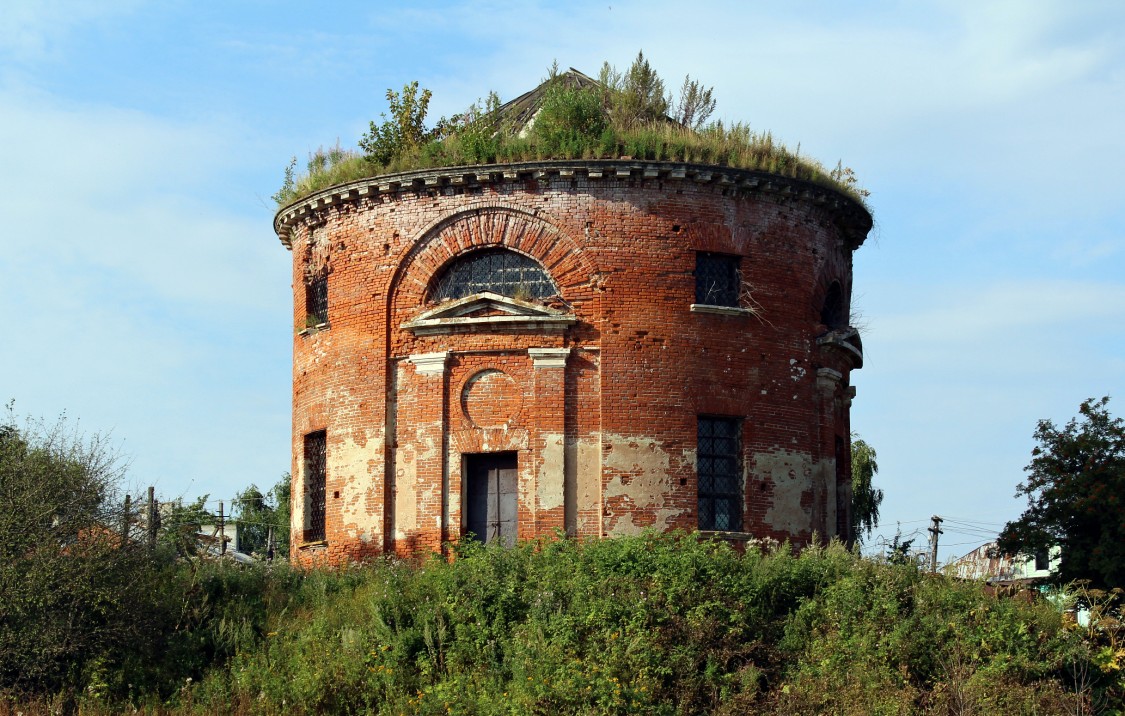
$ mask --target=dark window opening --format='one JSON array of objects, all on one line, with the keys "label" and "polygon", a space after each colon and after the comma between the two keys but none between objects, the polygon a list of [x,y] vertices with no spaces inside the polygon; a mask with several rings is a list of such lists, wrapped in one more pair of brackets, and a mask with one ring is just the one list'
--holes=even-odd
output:
[{"label": "dark window opening", "polygon": [[738,531],[742,530],[742,473],[740,439],[740,419],[732,418],[699,417],[697,435],[698,510],[699,530]]},{"label": "dark window opening", "polygon": [[847,317],[844,310],[843,292],[839,281],[833,281],[826,294],[821,312],[820,322],[830,330],[847,327]]},{"label": "dark window opening", "polygon": [[1047,550],[1038,550],[1035,554],[1035,571],[1045,571],[1050,569],[1049,561],[1049,555]]},{"label": "dark window opening", "polygon": [[326,431],[316,431],[305,436],[304,445],[304,467],[306,502],[306,527],[304,531],[304,542],[323,541],[326,537]]},{"label": "dark window opening", "polygon": [[488,543],[498,539],[506,546],[514,545],[517,535],[518,494],[517,489],[517,453],[506,453],[466,455],[465,506],[465,531],[473,535],[475,539]]},{"label": "dark window opening", "polygon": [[738,256],[701,252],[697,252],[695,274],[695,300],[696,304],[732,307],[739,306],[740,277]]},{"label": "dark window opening", "polygon": [[540,264],[530,257],[505,249],[490,249],[473,252],[457,259],[445,269],[433,285],[430,298],[433,302],[460,298],[486,291],[513,298],[525,300],[546,298],[558,294],[558,290],[551,278]]},{"label": "dark window opening", "polygon": [[851,474],[850,455],[845,438],[837,434],[835,438],[836,490],[836,535],[850,545],[856,536],[851,533]]},{"label": "dark window opening", "polygon": [[328,322],[328,285],[327,276],[322,275],[308,279],[306,286],[306,327],[313,327]]}]

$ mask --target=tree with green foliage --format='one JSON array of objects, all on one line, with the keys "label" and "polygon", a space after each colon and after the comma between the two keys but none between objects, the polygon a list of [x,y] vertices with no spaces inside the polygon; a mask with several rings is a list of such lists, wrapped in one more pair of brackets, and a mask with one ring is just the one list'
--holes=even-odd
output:
[{"label": "tree with green foliage", "polygon": [[386,94],[390,115],[382,114],[383,122],[378,125],[372,120],[368,133],[361,138],[359,145],[369,159],[380,165],[387,165],[394,159],[419,148],[431,138],[431,133],[425,129],[425,120],[432,92],[423,88],[419,93],[419,83],[414,81],[404,85],[401,94],[388,89]]},{"label": "tree with green foliage", "polygon": [[685,76],[676,110],[675,119],[687,128],[696,131],[700,130],[716,109],[716,101],[713,97],[713,87],[705,88],[697,81]]},{"label": "tree with green foliage", "polygon": [[883,490],[873,487],[873,477],[878,471],[875,449],[853,432],[851,441],[852,493],[851,529],[857,543],[862,543],[865,537],[869,537],[878,523],[880,506],[884,497]]},{"label": "tree with green foliage", "polygon": [[581,155],[583,146],[598,139],[608,127],[608,120],[598,92],[592,89],[570,87],[556,80],[547,90],[540,109],[534,120],[533,133],[535,138],[565,153]]},{"label": "tree with green foliage", "polygon": [[237,521],[238,541],[241,551],[265,556],[269,547],[269,536],[272,528],[275,554],[284,557],[288,555],[291,480],[287,472],[267,493],[262,493],[254,483],[235,496],[234,508]]},{"label": "tree with green foliage", "polygon": [[152,565],[155,558],[140,535],[130,533],[130,521],[119,489],[126,465],[104,436],[83,437],[64,417],[53,425],[32,421],[18,427],[9,410],[7,422],[0,425],[0,693],[57,692],[86,687],[98,689],[109,673],[126,661],[149,658],[156,645],[152,622],[159,610],[152,607],[152,595],[160,590]]},{"label": "tree with green foliage", "polygon": [[665,94],[665,86],[663,80],[640,51],[628,70],[623,73],[619,72],[607,62],[603,64],[598,80],[607,92],[610,119],[618,127],[629,128],[666,117],[671,103],[670,97]]},{"label": "tree with green foliage", "polygon": [[1018,485],[1016,495],[1028,497],[1028,507],[1019,519],[1007,523],[998,540],[998,549],[1007,554],[1032,554],[1056,545],[1061,546],[1061,561],[1057,580],[1064,582],[1080,579],[1090,579],[1095,586],[1125,586],[1125,421],[1109,414],[1107,397],[1085,400],[1079,407],[1079,415],[1060,428],[1049,420],[1040,420],[1034,434],[1037,444],[1032,453],[1032,459],[1025,469],[1029,477]]},{"label": "tree with green foliage", "polygon": [[205,494],[190,502],[186,503],[179,499],[161,506],[158,542],[172,554],[179,557],[192,557],[197,555],[199,550],[198,536],[204,525],[211,524],[213,517],[206,507],[209,496]]}]

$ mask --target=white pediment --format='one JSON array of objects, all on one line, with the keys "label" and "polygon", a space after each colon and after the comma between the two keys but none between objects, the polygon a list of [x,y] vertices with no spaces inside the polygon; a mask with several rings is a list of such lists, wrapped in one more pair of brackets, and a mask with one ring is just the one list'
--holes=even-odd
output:
[{"label": "white pediment", "polygon": [[409,330],[418,335],[464,332],[538,332],[557,333],[576,322],[576,318],[572,313],[556,310],[534,303],[489,292],[482,292],[444,303],[425,311],[413,320],[402,324],[402,328]]}]

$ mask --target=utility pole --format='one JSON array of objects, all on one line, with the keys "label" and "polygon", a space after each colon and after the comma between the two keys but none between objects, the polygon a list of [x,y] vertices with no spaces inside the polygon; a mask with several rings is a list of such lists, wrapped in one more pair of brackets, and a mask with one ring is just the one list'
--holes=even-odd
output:
[{"label": "utility pole", "polygon": [[943,520],[940,516],[935,515],[931,517],[932,525],[928,530],[931,536],[930,541],[931,552],[930,555],[930,571],[936,573],[937,569],[937,560],[939,535],[943,533],[939,526]]}]

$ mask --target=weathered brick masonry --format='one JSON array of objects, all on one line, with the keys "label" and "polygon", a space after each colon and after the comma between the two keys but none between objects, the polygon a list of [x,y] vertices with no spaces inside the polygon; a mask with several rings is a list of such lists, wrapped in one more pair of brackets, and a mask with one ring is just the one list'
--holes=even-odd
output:
[{"label": "weathered brick masonry", "polygon": [[[820,186],[761,173],[708,166],[630,161],[573,161],[433,170],[384,176],[330,188],[280,211],[274,226],[293,254],[294,320],[293,429],[293,553],[301,563],[359,559],[387,552],[415,554],[434,550],[468,530],[523,539],[559,531],[582,536],[612,536],[652,529],[699,529],[806,542],[815,534],[850,539],[849,373],[863,361],[858,335],[847,325],[853,254],[872,225],[869,214],[853,200]],[[439,301],[434,286],[463,262],[499,247],[534,261],[558,289],[536,297],[523,288],[470,292],[492,279],[465,278],[468,295]],[[737,271],[733,295],[701,302],[697,262],[711,260],[723,271]],[[306,452],[306,437],[324,430],[327,457],[322,470]],[[317,280],[327,284],[327,316],[309,309]],[[733,430],[732,440],[698,437]]]}]

